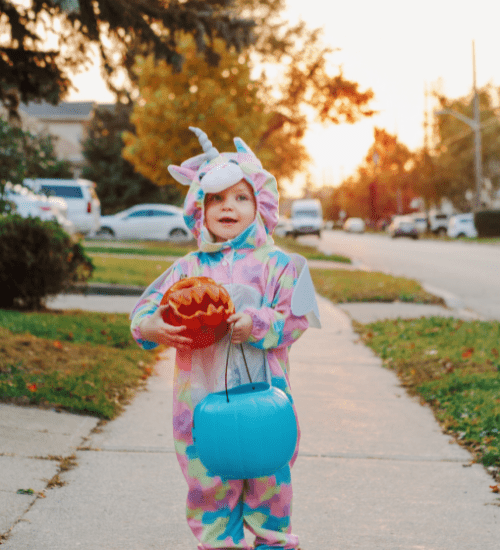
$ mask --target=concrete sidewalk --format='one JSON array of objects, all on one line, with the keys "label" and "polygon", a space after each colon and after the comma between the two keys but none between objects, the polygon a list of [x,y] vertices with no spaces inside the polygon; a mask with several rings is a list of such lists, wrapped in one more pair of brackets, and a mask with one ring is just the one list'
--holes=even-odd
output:
[{"label": "concrete sidewalk", "polygon": [[[358,341],[349,316],[368,322],[377,315],[374,305],[336,307],[319,298],[323,330],[310,329],[291,349],[291,381],[302,430],[300,453],[292,473],[295,493],[293,523],[304,550],[411,550],[496,550],[499,546],[500,522],[500,499],[488,488],[494,482],[481,465],[471,464],[471,455],[442,433],[429,408],[407,396],[394,373],[382,367],[380,359]],[[71,550],[79,548],[107,550],[194,550],[197,544],[184,519],[186,486],[173,451],[172,432],[172,393],[173,351],[168,351],[143,390],[119,418],[95,430],[95,419],[53,412],[0,405],[1,464],[0,495],[0,533],[8,532],[1,550]],[[44,498],[15,494],[19,487],[41,491],[57,469],[58,461],[36,459],[31,457],[76,454],[77,467],[59,476],[67,485],[46,490]],[[464,312],[406,307],[403,316],[412,317],[424,314],[471,314]],[[401,307],[382,304],[377,317],[401,316]]]}]

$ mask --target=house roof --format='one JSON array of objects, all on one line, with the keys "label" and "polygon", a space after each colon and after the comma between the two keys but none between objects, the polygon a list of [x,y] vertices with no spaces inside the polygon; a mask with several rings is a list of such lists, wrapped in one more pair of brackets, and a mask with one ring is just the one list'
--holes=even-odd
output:
[{"label": "house roof", "polygon": [[35,103],[34,101],[27,104],[21,103],[18,109],[33,118],[48,120],[64,120],[90,120],[92,112],[96,104],[93,102],[62,102],[57,105],[53,105],[46,102]]}]

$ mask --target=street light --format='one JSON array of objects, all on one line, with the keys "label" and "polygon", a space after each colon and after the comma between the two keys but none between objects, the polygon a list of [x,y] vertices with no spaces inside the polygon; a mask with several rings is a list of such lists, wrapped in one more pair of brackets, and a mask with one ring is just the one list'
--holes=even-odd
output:
[{"label": "street light", "polygon": [[433,114],[440,115],[448,114],[457,118],[472,128],[474,132],[475,154],[475,184],[474,211],[478,211],[480,207],[480,197],[482,185],[482,156],[481,133],[481,128],[479,106],[479,97],[477,92],[476,81],[475,45],[472,40],[473,60],[473,86],[474,96],[473,100],[474,120],[450,109],[444,109],[436,112]]}]

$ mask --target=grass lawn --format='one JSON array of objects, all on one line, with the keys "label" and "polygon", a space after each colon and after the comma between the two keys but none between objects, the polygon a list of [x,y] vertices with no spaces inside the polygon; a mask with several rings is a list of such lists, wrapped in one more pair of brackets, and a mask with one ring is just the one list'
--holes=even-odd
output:
[{"label": "grass lawn", "polygon": [[128,317],[124,314],[108,314],[77,311],[55,312],[23,312],[0,309],[0,401],[28,405],[49,406],[108,419],[114,418],[152,371],[150,364],[154,359],[154,355],[139,348],[131,338]]},{"label": "grass lawn", "polygon": [[[428,293],[415,281],[380,273],[361,271],[348,271],[341,269],[321,269],[311,268],[310,270],[317,292],[336,303],[360,301],[380,301],[389,302],[397,300],[408,302],[443,304],[443,300]],[[129,258],[121,256],[113,257],[91,256],[96,269],[92,278],[93,282],[147,286],[170,266],[172,262],[164,262],[145,259]]]},{"label": "grass lawn", "polygon": [[130,285],[147,286],[167,269],[173,263],[170,261],[159,261],[146,259],[128,258],[124,256],[98,256],[90,254],[93,263],[95,267],[91,281],[93,282]]},{"label": "grass lawn", "polygon": [[[84,241],[83,244],[87,253],[102,253],[122,255],[154,255],[177,256],[183,256],[187,253],[198,249],[197,244],[193,241],[187,244],[180,244],[163,242],[147,241],[122,242],[92,241]],[[299,253],[309,259],[319,259],[347,263],[351,263],[351,259],[340,255],[326,255],[318,251],[315,247],[299,243],[290,237],[286,238],[275,237],[274,238],[276,245],[293,252]]]},{"label": "grass lawn", "polygon": [[402,383],[411,394],[418,395],[432,407],[436,417],[446,431],[455,435],[459,441],[475,454],[477,460],[486,466],[499,480],[500,474],[500,343],[500,322],[467,321],[437,317],[408,320],[388,320],[364,325],[354,324],[364,343],[373,349],[383,360],[386,366],[396,371]]},{"label": "grass lawn", "polygon": [[299,253],[308,259],[315,260],[325,260],[349,264],[353,263],[350,258],[338,254],[327,255],[319,251],[313,246],[302,244],[291,237],[281,237],[273,236],[276,245],[284,249],[289,252]]},{"label": "grass lawn", "polygon": [[310,270],[316,291],[323,296],[335,303],[358,302],[391,302],[397,300],[407,302],[437,304],[444,304],[443,300],[425,291],[418,282],[413,280],[381,273],[356,270],[328,269],[321,269],[311,268]]},{"label": "grass lawn", "polygon": [[182,256],[198,248],[194,240],[188,243],[183,244],[177,243],[171,243],[160,241],[106,241],[84,240],[82,243],[86,252],[91,253],[128,254],[140,255],[169,256]]}]

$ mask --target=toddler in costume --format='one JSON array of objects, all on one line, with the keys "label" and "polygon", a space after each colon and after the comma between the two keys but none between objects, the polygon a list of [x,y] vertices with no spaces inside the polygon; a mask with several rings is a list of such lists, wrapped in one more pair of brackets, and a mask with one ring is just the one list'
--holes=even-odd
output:
[{"label": "toddler in costume", "polygon": [[[207,394],[224,390],[225,357],[230,344],[242,344],[252,382],[264,381],[284,391],[293,404],[289,382],[288,348],[310,326],[321,327],[312,283],[305,260],[302,256],[285,254],[275,246],[271,235],[278,221],[278,192],[275,178],[263,169],[259,160],[241,139],[235,137],[236,153],[219,153],[201,130],[190,128],[198,137],[205,153],[185,161],[181,166],[168,166],[169,172],[178,182],[190,186],[184,205],[186,223],[197,240],[199,249],[178,260],[145,291],[131,315],[133,338],[147,350],[163,343],[176,348],[173,423],[175,447],[179,464],[188,484],[187,521],[199,543],[199,550],[226,549],[250,549],[244,538],[244,526],[255,535],[255,549],[298,549],[298,537],[291,532],[292,489],[290,471],[298,452],[298,444],[291,462],[271,476],[244,480],[224,480],[209,473],[198,458],[192,437],[193,413],[195,407]],[[165,291],[182,277],[208,276],[227,289],[235,306],[235,313],[228,319],[233,331],[211,346],[201,349],[190,349],[190,338],[183,336],[184,327],[174,327],[165,323],[161,314],[168,307],[159,305]],[[233,349],[228,388],[250,382],[239,345]]]}]

